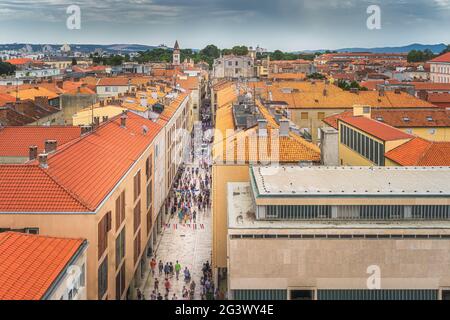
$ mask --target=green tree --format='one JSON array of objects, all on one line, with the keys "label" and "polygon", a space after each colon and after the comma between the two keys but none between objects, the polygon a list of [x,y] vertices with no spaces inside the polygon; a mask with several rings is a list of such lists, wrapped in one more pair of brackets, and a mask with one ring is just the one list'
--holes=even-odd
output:
[{"label": "green tree", "polygon": [[239,56],[243,56],[247,55],[249,51],[247,46],[234,46],[232,49],[232,53],[235,55]]},{"label": "green tree", "polygon": [[9,75],[13,74],[16,69],[17,68],[13,65],[9,63],[5,62],[2,62],[0,59],[0,75]]},{"label": "green tree", "polygon": [[215,59],[219,57],[220,55],[220,49],[216,46],[212,44],[211,44],[209,45],[208,45],[203,49],[199,52],[200,55],[205,57],[209,57]]}]

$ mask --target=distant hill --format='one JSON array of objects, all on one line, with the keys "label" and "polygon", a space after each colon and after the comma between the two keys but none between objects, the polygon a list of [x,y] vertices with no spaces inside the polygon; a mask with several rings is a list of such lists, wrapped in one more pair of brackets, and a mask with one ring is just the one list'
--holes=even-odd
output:
[{"label": "distant hill", "polygon": [[[97,49],[101,49],[105,52],[112,53],[126,53],[142,51],[151,50],[158,47],[156,46],[151,46],[136,44],[112,44],[108,45],[88,44],[69,44],[72,50],[83,52],[92,52]],[[25,47],[28,44],[22,43],[14,43],[12,44],[0,44],[0,50],[19,50]],[[29,44],[34,51],[41,51],[46,46],[50,46],[55,51],[59,49],[63,44]]]},{"label": "distant hill", "polygon": [[[397,47],[388,47],[366,48],[346,48],[331,50],[329,51],[346,52],[361,52],[384,53],[407,53],[413,50],[419,50],[424,51],[422,50],[430,49],[433,53],[437,54],[442,52],[448,46],[442,43],[440,44],[435,44],[429,45],[419,44],[415,43],[410,45]],[[301,51],[307,53],[319,52],[323,52],[328,49],[322,49],[320,50],[313,50]]]}]

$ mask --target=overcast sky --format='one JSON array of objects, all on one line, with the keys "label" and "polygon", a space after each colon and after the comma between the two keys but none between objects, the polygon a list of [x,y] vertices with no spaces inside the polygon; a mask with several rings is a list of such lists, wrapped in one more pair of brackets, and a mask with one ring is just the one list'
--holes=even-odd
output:
[{"label": "overcast sky", "polygon": [[[206,45],[212,43],[222,47],[229,47],[239,44],[289,51],[309,49],[388,46],[404,45],[417,42],[427,44],[442,43],[450,43],[450,0],[77,0],[0,0],[0,43],[22,42],[33,43],[96,43],[100,44],[123,43],[136,43],[150,45],[166,44],[171,47],[177,38],[182,48],[202,48]],[[367,7],[373,4],[379,5],[381,9],[381,30],[370,30],[366,27]],[[81,30],[70,30],[66,28],[67,6],[77,4],[81,10]]]}]

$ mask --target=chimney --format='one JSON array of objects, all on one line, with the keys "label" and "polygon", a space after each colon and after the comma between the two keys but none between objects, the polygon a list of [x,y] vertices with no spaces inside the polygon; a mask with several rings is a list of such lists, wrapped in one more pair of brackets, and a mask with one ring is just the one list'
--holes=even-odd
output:
[{"label": "chimney", "polygon": [[371,107],[368,105],[354,105],[353,108],[353,116],[362,116],[370,119],[371,117]]},{"label": "chimney", "polygon": [[45,153],[51,153],[56,151],[57,147],[57,141],[55,140],[46,140],[45,143]]},{"label": "chimney", "polygon": [[121,126],[122,128],[126,128],[126,123],[127,117],[126,113],[123,113],[120,119],[121,121]]},{"label": "chimney", "polygon": [[88,125],[84,125],[82,126],[81,127],[81,135],[88,133],[92,131],[92,126]]},{"label": "chimney", "polygon": [[38,152],[38,147],[36,146],[30,146],[29,149],[29,160],[35,160],[37,158]]},{"label": "chimney", "polygon": [[279,136],[283,137],[289,136],[289,130],[290,125],[289,120],[285,119],[280,119],[280,123]]},{"label": "chimney", "polygon": [[143,107],[147,107],[147,98],[144,96],[143,95],[140,99],[140,105]]},{"label": "chimney", "polygon": [[48,167],[48,164],[47,159],[48,155],[45,153],[41,154],[40,153],[38,157],[39,159],[39,167],[45,169],[49,168]]},{"label": "chimney", "polygon": [[282,117],[282,115],[278,113],[275,114],[275,119],[276,123],[278,123],[279,124]]},{"label": "chimney", "polygon": [[385,95],[385,92],[384,87],[381,87],[379,90],[379,95],[380,97]]},{"label": "chimney", "polygon": [[267,120],[265,119],[259,119],[257,120],[258,126],[258,136],[263,137],[263,136],[267,136]]}]

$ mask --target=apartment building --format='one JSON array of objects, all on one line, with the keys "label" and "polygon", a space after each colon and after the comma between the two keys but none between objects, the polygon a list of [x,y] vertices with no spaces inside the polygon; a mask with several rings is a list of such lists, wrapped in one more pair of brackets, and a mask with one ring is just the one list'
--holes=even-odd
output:
[{"label": "apartment building", "polygon": [[[338,134],[335,135],[338,141],[338,151],[339,165],[350,166],[448,166],[450,163],[450,142],[447,140],[431,140],[420,137],[391,126],[385,123],[380,119],[375,120],[370,118],[370,108],[362,106],[355,106],[353,115],[346,116],[342,115],[334,119]],[[323,150],[327,154],[333,154],[336,152],[333,150]],[[328,146],[334,149],[336,144],[332,143]],[[326,120],[333,126],[332,120]],[[395,122],[396,118],[394,113],[393,120]],[[334,128],[329,129],[336,131]]]},{"label": "apartment building", "polygon": [[303,136],[315,143],[319,143],[320,139],[320,129],[324,127],[323,119],[332,115],[353,109],[353,105],[366,105],[370,106],[374,109],[392,109],[412,110],[433,108],[437,107],[428,102],[421,100],[401,91],[383,92],[353,90],[352,92],[345,91],[334,85],[326,81],[319,81],[297,82],[288,81],[284,82],[248,82],[249,91],[254,93],[264,99],[264,103],[270,108],[278,109],[284,113],[286,117],[298,126]]},{"label": "apartment building", "polygon": [[123,299],[135,294],[135,287],[141,280],[143,268],[147,263],[147,256],[153,246],[153,234],[158,211],[153,207],[154,181],[155,137],[164,129],[159,124],[129,112],[101,124],[96,130],[58,148],[39,152],[38,159],[22,165],[0,165],[0,229],[32,229],[37,234],[54,237],[84,238],[90,243],[87,252],[86,277],[87,299]]},{"label": "apartment building", "polygon": [[431,74],[431,81],[435,83],[450,83],[450,52],[448,52],[440,56],[429,61]]},{"label": "apartment building", "polygon": [[[450,141],[450,111],[445,109],[437,108],[433,109],[405,110],[374,109],[370,108],[367,116],[372,119],[396,128],[406,133],[414,135],[430,141]],[[339,118],[343,118],[354,115],[354,110],[352,111],[348,111],[325,118],[324,123],[337,130],[337,121]]]},{"label": "apartment building", "polygon": [[229,183],[226,187],[227,215],[226,257],[229,295],[231,299],[287,300],[433,300],[450,298],[450,271],[448,266],[450,259],[450,191],[448,181],[450,174],[449,168],[423,167],[408,168],[330,167],[252,166],[249,170],[250,181]]}]

